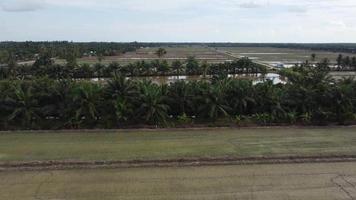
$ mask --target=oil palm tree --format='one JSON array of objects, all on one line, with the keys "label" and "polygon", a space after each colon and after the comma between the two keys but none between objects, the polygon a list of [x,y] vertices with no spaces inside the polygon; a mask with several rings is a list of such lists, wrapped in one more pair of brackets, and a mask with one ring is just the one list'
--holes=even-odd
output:
[{"label": "oil palm tree", "polygon": [[200,105],[198,106],[198,110],[200,114],[200,116],[209,118],[210,119],[215,120],[219,117],[224,116],[228,116],[228,113],[230,109],[226,101],[226,97],[224,93],[225,89],[223,84],[222,84],[217,83],[212,85],[205,90],[203,90],[203,93],[198,97],[199,99]]},{"label": "oil palm tree", "polygon": [[120,74],[115,74],[113,79],[107,82],[104,91],[104,95],[105,99],[107,99],[109,103],[108,108],[109,108],[108,113],[112,114],[116,124],[121,122],[125,122],[129,120],[133,115],[133,108],[136,101],[137,103],[138,92],[136,84],[135,84],[124,76]]},{"label": "oil palm tree", "polygon": [[188,114],[192,115],[192,108],[191,110],[193,95],[191,91],[192,87],[191,84],[184,81],[179,81],[174,83],[173,83],[169,86],[168,93],[168,101],[171,109],[170,109],[173,114],[177,116],[181,115]]},{"label": "oil palm tree", "polygon": [[253,95],[254,91],[254,87],[252,81],[246,80],[238,80],[234,79],[236,80],[232,80],[226,92],[227,98],[226,98],[229,103],[233,115],[243,115],[250,114],[252,109],[256,103]]},{"label": "oil palm tree", "polygon": [[16,83],[12,87],[12,94],[8,96],[5,100],[5,104],[10,111],[11,114],[8,116],[8,120],[10,123],[17,120],[21,121],[22,125],[27,128],[30,128],[34,126],[34,122],[39,119],[38,112],[38,102],[34,95],[32,86],[24,86],[26,85]]},{"label": "oil palm tree", "polygon": [[138,112],[138,116],[142,117],[146,123],[148,123],[156,125],[167,124],[169,106],[166,103],[166,98],[163,94],[162,87],[159,86],[148,81],[144,81],[139,85],[140,91],[140,101],[139,106],[137,112]]},{"label": "oil palm tree", "polygon": [[207,78],[207,74],[210,66],[209,65],[206,61],[204,61],[201,66],[201,67],[203,74],[203,78],[206,79]]},{"label": "oil palm tree", "polygon": [[172,68],[175,72],[178,77],[181,73],[183,65],[179,60],[175,60],[174,62],[173,60],[172,67]]},{"label": "oil palm tree", "polygon": [[98,106],[101,100],[100,98],[101,96],[100,94],[102,90],[100,85],[88,82],[79,82],[72,90],[72,99],[74,103],[73,107],[71,108],[75,109],[74,113],[75,113],[74,117],[75,123],[82,123],[83,121],[88,122],[96,122],[99,118],[99,113]]},{"label": "oil palm tree", "polygon": [[160,58],[162,58],[166,53],[167,55],[167,53],[166,49],[162,48],[160,48],[154,53]]}]

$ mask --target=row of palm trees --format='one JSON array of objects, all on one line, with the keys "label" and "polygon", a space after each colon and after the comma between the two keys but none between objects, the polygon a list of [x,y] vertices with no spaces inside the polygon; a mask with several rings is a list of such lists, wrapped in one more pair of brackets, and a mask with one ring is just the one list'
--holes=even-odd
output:
[{"label": "row of palm trees", "polygon": [[169,126],[197,123],[209,123],[219,121],[234,123],[255,123],[259,124],[282,123],[327,123],[331,122],[344,123],[355,120],[356,106],[356,81],[349,79],[334,81],[327,76],[327,71],[320,67],[314,67],[304,65],[282,72],[289,79],[288,83],[275,85],[270,81],[254,84],[250,81],[227,78],[186,82],[182,81],[173,83],[169,85],[158,85],[147,80],[133,81],[122,75],[117,74],[105,84],[86,81],[74,81],[67,79],[58,80],[46,78],[40,78],[29,80],[0,80],[0,129],[49,129],[72,128],[108,128],[129,127],[142,125]]},{"label": "row of palm trees", "polygon": [[356,56],[351,57],[349,56],[344,56],[341,54],[340,53],[336,60],[337,66],[337,70],[340,71],[356,71]]},{"label": "row of palm trees", "polygon": [[111,78],[114,72],[118,72],[126,76],[148,76],[171,75],[201,75],[205,76],[209,75],[226,74],[241,74],[246,73],[250,74],[263,73],[267,71],[265,67],[254,63],[247,58],[241,59],[236,61],[217,64],[199,63],[194,57],[190,57],[184,62],[177,60],[172,63],[169,63],[164,60],[156,60],[149,62],[141,61],[125,65],[121,65],[115,62],[108,65],[98,63],[92,66],[88,64],[83,64],[79,65],[73,60],[65,65],[61,65],[55,64],[49,56],[40,56],[33,65],[12,65],[0,67],[0,79],[19,78],[23,79],[26,78],[46,76],[54,79],[73,78],[77,79],[84,78],[90,79],[95,78]]}]

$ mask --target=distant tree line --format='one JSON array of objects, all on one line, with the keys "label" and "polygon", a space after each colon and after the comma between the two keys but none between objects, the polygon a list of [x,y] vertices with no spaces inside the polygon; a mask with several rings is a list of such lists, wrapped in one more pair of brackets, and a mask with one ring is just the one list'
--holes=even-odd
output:
[{"label": "distant tree line", "polygon": [[341,54],[340,54],[337,59],[337,70],[342,71],[356,71],[356,57],[344,56]]},{"label": "distant tree line", "polygon": [[[315,63],[318,67],[318,65],[322,65],[330,71],[356,71],[356,56],[351,57],[349,56],[345,56],[341,54],[339,54],[335,61],[336,61],[336,66],[335,64],[331,64],[329,59],[325,58],[320,61],[320,62],[316,63],[316,61],[317,54],[313,54],[312,53],[311,58],[311,63]],[[309,64],[310,62],[309,60],[306,60],[305,63],[303,63],[301,64]],[[300,64],[295,65],[297,66],[301,65]]]},{"label": "distant tree line", "polygon": [[193,126],[197,124],[203,124],[211,126],[220,124],[237,125],[252,124],[259,125],[282,124],[327,124],[332,123],[345,124],[355,122],[356,104],[356,81],[349,79],[335,81],[328,76],[328,71],[322,63],[315,67],[306,63],[291,69],[285,69],[281,72],[289,81],[285,84],[274,84],[270,81],[255,84],[251,81],[222,77],[218,76],[209,80],[191,81],[180,81],[170,84],[159,85],[146,80],[138,81],[133,81],[118,73],[104,84],[90,81],[74,81],[70,79],[62,79],[58,80],[45,77],[28,80],[20,80],[16,79],[0,81],[0,130],[23,129],[112,128],[121,128],[147,126],[175,127],[180,126]]},{"label": "distant tree line", "polygon": [[127,52],[134,51],[141,46],[137,43],[115,43],[95,42],[83,43],[62,41],[48,42],[33,42],[29,41],[27,42],[0,42],[0,64],[8,63],[9,60],[20,61],[33,60],[37,58],[37,55],[45,52],[53,58],[59,58],[66,59],[71,56],[78,58],[91,55],[94,56],[112,56],[121,54]]}]

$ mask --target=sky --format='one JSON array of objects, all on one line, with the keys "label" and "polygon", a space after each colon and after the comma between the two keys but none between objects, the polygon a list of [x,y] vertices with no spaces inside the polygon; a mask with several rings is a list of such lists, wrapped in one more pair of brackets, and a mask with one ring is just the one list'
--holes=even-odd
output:
[{"label": "sky", "polygon": [[356,42],[356,0],[0,0],[0,41],[45,41],[60,40],[84,42],[89,41],[138,42],[297,42],[315,43],[350,42]]}]

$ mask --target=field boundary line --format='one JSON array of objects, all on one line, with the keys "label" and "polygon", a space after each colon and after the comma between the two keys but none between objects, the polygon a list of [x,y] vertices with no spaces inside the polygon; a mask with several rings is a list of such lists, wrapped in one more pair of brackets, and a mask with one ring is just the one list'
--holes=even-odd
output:
[{"label": "field boundary line", "polygon": [[356,125],[346,125],[344,126],[340,125],[318,126],[305,126],[297,125],[293,126],[289,125],[287,126],[244,126],[240,127],[236,126],[216,127],[201,127],[179,128],[138,128],[116,129],[71,129],[49,130],[16,130],[0,131],[0,136],[1,134],[22,133],[39,133],[37,134],[46,133],[84,133],[96,133],[100,132],[105,133],[130,132],[150,132],[181,131],[203,131],[226,130],[235,130],[264,129],[268,130],[269,129],[312,129],[335,128],[356,128]]},{"label": "field boundary line", "polygon": [[248,157],[244,158],[228,157],[206,158],[187,158],[177,159],[155,160],[140,160],[118,161],[77,161],[73,160],[63,161],[44,161],[22,162],[18,162],[0,163],[0,172],[5,171],[31,171],[54,170],[81,169],[90,169],[113,168],[124,168],[167,167],[183,167],[206,166],[231,165],[247,165],[270,164],[291,164],[314,163],[327,163],[350,162],[356,162],[356,155],[340,155],[338,156],[301,156],[279,157]]}]

